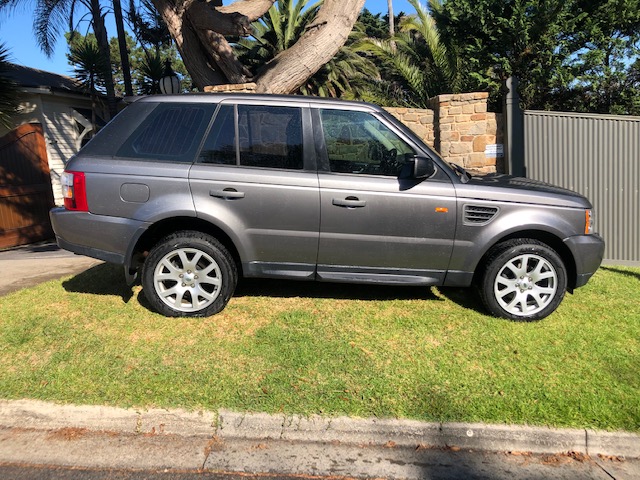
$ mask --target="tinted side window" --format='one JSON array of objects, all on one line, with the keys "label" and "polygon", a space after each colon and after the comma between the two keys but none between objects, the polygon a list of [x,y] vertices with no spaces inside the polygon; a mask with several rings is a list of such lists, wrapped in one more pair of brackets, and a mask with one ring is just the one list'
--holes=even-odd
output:
[{"label": "tinted side window", "polygon": [[220,109],[200,154],[199,162],[269,168],[294,169],[298,170],[303,168],[302,126],[302,112],[300,108],[247,105],[223,105]]},{"label": "tinted side window", "polygon": [[232,105],[222,105],[219,110],[199,157],[199,162],[204,163],[235,165],[237,164],[236,142],[235,130],[234,109]]},{"label": "tinted side window", "polygon": [[247,166],[292,169],[303,169],[301,108],[260,106],[238,105],[238,139],[240,155],[240,164]]},{"label": "tinted side window", "polygon": [[169,103],[160,105],[149,117],[131,136],[118,153],[119,156],[169,161],[192,162],[205,129],[209,122],[213,106],[204,104],[179,104]]},{"label": "tinted side window", "polygon": [[414,150],[383,123],[374,116],[365,112],[355,112],[336,110],[321,110],[322,125],[330,168],[331,172],[394,176],[398,175],[408,155],[415,155]]}]

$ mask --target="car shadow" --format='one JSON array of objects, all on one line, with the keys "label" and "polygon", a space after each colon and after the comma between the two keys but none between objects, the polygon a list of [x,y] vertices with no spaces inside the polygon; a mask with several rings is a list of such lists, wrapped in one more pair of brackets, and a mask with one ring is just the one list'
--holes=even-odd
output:
[{"label": "car shadow", "polygon": [[[237,298],[242,297],[305,298],[375,301],[410,300],[443,301],[447,299],[464,308],[484,313],[483,307],[478,298],[470,289],[443,287],[394,286],[370,284],[353,284],[254,278],[240,279],[233,296]],[[90,268],[62,283],[63,288],[68,292],[115,296],[120,297],[124,303],[128,303],[135,294],[133,288],[126,284],[121,266],[105,263]],[[148,310],[153,310],[145,296],[143,290],[135,296],[141,305]]]},{"label": "car shadow", "polygon": [[117,265],[103,263],[90,268],[61,283],[63,287],[67,292],[101,295],[117,296],[121,297],[124,303],[128,303],[134,294],[132,288],[126,284],[122,267]]},{"label": "car shadow", "polygon": [[484,315],[488,314],[477,293],[474,288],[448,287],[438,287],[438,293],[450,301],[466,309],[471,310]]},{"label": "car shadow", "polygon": [[603,266],[604,267],[599,267],[603,270],[614,273],[634,278],[637,280],[640,280],[640,273],[632,271],[624,270],[617,268],[613,267]]},{"label": "car shadow", "polygon": [[371,284],[357,284],[286,280],[249,278],[240,280],[233,297],[253,297],[262,296],[280,298],[294,298],[299,297],[350,300],[368,300],[372,301],[421,299],[428,300],[440,300],[429,287],[403,286],[391,286]]}]

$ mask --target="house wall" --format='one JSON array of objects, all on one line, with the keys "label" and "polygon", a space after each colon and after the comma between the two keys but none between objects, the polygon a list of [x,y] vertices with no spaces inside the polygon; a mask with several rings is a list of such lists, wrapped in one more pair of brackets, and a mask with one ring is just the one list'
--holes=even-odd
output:
[{"label": "house wall", "polygon": [[[28,123],[40,123],[43,128],[55,204],[62,205],[63,201],[61,191],[60,179],[68,159],[80,149],[80,132],[74,118],[74,108],[91,109],[91,100],[78,95],[58,94],[52,94],[46,90],[29,89],[20,93],[21,101],[18,114],[12,117],[14,127]],[[0,128],[0,136],[4,135],[11,130]]]},{"label": "house wall", "polygon": [[59,205],[63,204],[60,181],[66,163],[79,149],[78,141],[79,137],[79,132],[73,117],[72,107],[66,99],[57,97],[43,97],[42,101],[44,121],[44,129],[55,203]]}]

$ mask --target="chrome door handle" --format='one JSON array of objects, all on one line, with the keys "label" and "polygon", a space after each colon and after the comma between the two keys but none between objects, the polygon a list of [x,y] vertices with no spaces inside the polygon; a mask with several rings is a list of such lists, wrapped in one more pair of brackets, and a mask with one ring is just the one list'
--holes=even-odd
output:
[{"label": "chrome door handle", "polygon": [[245,198],[245,192],[240,192],[233,188],[226,188],[222,190],[210,190],[209,195],[213,197],[221,198],[226,199],[236,199]]},{"label": "chrome door handle", "polygon": [[366,206],[366,200],[360,200],[356,197],[350,196],[343,199],[332,198],[332,204],[335,206],[351,208],[360,208]]}]

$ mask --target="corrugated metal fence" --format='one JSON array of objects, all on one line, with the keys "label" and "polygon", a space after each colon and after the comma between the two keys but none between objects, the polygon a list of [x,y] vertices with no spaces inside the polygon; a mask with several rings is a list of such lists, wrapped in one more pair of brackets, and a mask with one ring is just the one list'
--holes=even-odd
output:
[{"label": "corrugated metal fence", "polygon": [[595,228],[606,240],[605,262],[611,264],[640,265],[640,117],[532,111],[524,111],[524,152],[526,176],[565,187],[581,193],[588,197],[594,205],[596,213]]}]

